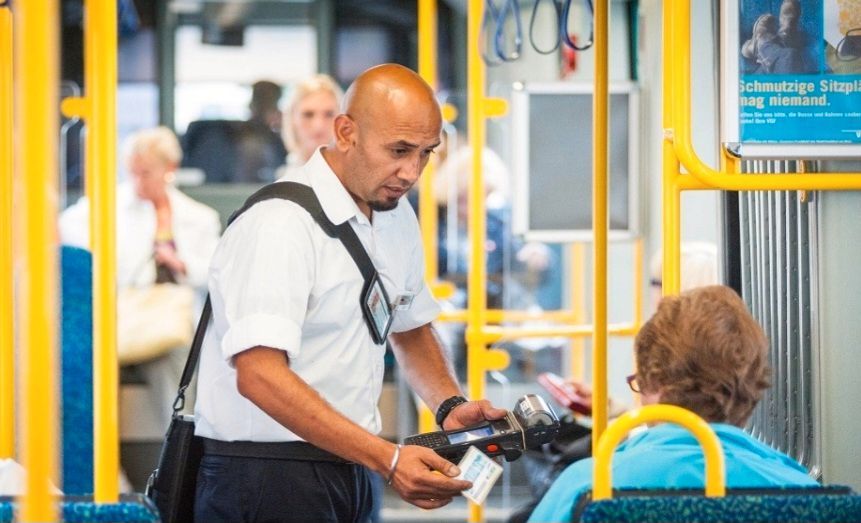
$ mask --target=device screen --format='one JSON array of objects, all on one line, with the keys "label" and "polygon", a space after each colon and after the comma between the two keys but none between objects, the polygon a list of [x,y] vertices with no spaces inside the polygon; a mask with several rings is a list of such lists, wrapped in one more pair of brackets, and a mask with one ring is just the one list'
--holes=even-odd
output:
[{"label": "device screen", "polygon": [[493,430],[491,426],[485,426],[483,427],[467,431],[451,433],[447,434],[450,444],[456,444],[476,440],[493,435]]}]

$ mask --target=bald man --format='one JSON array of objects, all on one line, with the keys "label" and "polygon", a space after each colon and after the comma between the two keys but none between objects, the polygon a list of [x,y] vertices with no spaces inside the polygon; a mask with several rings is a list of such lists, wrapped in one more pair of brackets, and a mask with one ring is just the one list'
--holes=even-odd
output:
[{"label": "bald man", "polygon": [[[377,405],[382,384],[385,343],[375,344],[357,303],[365,282],[348,252],[338,240],[329,237],[307,212],[293,202],[275,199],[255,204],[227,229],[211,264],[209,284],[214,317],[202,350],[196,409],[196,434],[205,438],[205,452],[198,477],[195,517],[200,522],[304,521],[323,522],[366,522],[372,505],[369,471],[376,471],[407,501],[426,510],[443,506],[471,484],[456,479],[458,468],[424,447],[395,445],[374,435],[382,428]],[[440,140],[441,116],[431,88],[413,72],[398,65],[382,65],[363,72],[346,92],[342,113],[334,120],[334,142],[320,149],[288,180],[312,187],[327,217],[335,224],[349,223],[369,255],[390,298],[397,304],[388,340],[410,385],[435,412],[444,429],[455,429],[506,415],[486,402],[464,399],[431,324],[440,311],[423,280],[423,256],[416,216],[403,197],[418,178]]]}]

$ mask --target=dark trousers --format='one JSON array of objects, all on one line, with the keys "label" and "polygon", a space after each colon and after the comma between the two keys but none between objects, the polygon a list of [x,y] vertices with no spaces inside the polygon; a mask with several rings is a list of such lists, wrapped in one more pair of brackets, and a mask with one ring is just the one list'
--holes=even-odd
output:
[{"label": "dark trousers", "polygon": [[362,465],[325,462],[204,455],[199,469],[195,505],[195,521],[199,523],[285,523],[298,522],[365,523],[369,520],[373,501],[369,473]]}]

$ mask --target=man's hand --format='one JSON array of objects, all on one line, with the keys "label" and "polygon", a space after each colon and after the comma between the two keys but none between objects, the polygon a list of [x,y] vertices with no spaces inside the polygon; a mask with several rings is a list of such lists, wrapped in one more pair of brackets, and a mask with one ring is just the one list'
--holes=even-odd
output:
[{"label": "man's hand", "polygon": [[410,445],[401,447],[400,456],[391,479],[391,485],[405,501],[424,509],[435,509],[446,505],[451,502],[452,498],[472,486],[470,482],[452,479],[460,473],[459,469],[452,463],[438,455],[433,450],[419,446]]},{"label": "man's hand", "polygon": [[471,401],[458,405],[452,409],[444,421],[442,426],[446,430],[454,430],[480,424],[488,420],[495,420],[504,418],[507,413],[505,409],[496,408],[487,400],[481,400],[477,401]]}]

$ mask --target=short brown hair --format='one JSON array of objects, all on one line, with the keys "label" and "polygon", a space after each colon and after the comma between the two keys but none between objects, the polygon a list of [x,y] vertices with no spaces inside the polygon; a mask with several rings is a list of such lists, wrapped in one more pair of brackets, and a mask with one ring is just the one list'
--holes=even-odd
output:
[{"label": "short brown hair", "polygon": [[726,422],[740,427],[745,424],[765,389],[769,386],[769,368],[766,359],[768,341],[761,328],[750,314],[741,298],[730,288],[722,286],[708,286],[691,290],[680,295],[663,298],[655,314],[641,329],[635,340],[638,383],[644,392],[661,392],[660,402],[688,408],[709,422]]}]

